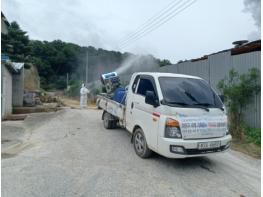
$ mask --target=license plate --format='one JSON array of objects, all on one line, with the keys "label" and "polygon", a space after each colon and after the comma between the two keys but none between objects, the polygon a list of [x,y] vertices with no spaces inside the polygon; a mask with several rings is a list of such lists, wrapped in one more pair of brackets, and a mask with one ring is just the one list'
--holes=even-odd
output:
[{"label": "license plate", "polygon": [[220,147],[221,144],[220,141],[212,141],[210,142],[204,142],[198,143],[198,149],[202,149],[200,150],[205,149],[211,149]]}]

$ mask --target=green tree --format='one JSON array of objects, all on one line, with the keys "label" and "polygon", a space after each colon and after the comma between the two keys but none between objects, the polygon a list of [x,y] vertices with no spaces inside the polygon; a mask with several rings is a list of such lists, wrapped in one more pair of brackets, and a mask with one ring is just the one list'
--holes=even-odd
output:
[{"label": "green tree", "polygon": [[217,86],[225,98],[229,113],[230,123],[230,130],[233,135],[240,138],[242,135],[242,126],[243,122],[242,115],[244,108],[249,104],[256,94],[260,93],[260,73],[258,69],[252,68],[245,74],[239,75],[238,72],[233,69],[230,70],[228,76],[227,76],[219,82]]},{"label": "green tree", "polygon": [[[60,40],[55,40],[51,42],[46,41],[30,40],[25,31],[21,30],[19,26],[16,22],[12,22],[9,28],[9,33],[6,35],[2,34],[2,53],[5,53],[9,55],[11,60],[16,61],[27,62],[35,64],[38,69],[41,81],[41,88],[48,90],[49,89],[64,89],[65,87],[67,73],[70,76],[77,76],[71,84],[71,94],[76,93],[81,81],[85,80],[85,67],[88,61],[90,72],[88,78],[90,81],[99,79],[98,73],[104,72],[104,70],[108,70],[108,71],[117,69],[128,58],[136,57],[136,55],[129,53],[122,53],[115,51],[110,51],[99,48],[99,50],[91,46],[87,47],[83,47],[76,44],[64,42]],[[160,60],[150,56],[152,61],[162,66],[169,64],[171,64],[169,60]],[[150,63],[145,59],[139,62],[135,62],[141,66],[146,66]],[[96,75],[92,74],[96,72]]]},{"label": "green tree", "polygon": [[159,66],[161,67],[169,65],[171,65],[171,62],[169,60],[165,59],[161,60],[157,60],[159,61]]},{"label": "green tree", "polygon": [[8,33],[7,35],[3,34],[1,34],[2,36],[1,43],[2,41],[2,49],[1,47],[2,53],[5,53],[9,55],[11,60],[16,61],[22,61],[24,62],[28,60],[28,55],[30,54],[29,37],[27,36],[27,32],[24,31],[20,29],[19,25],[15,22],[12,22],[8,28]]}]

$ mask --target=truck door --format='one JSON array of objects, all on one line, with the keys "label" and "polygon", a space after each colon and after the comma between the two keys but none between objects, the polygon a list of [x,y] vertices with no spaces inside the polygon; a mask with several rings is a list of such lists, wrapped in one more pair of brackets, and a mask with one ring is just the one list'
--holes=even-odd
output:
[{"label": "truck door", "polygon": [[158,108],[159,107],[155,108],[151,105],[145,103],[145,99],[146,91],[153,91],[158,98],[158,96],[154,78],[152,76],[146,75],[141,75],[134,94],[133,95],[133,106],[134,104],[132,111],[132,117],[136,123],[137,124],[142,128],[146,138],[148,145],[151,149],[156,150],[157,148],[158,127],[159,125],[159,117],[154,116],[154,114],[158,114]]},{"label": "truck door", "polygon": [[133,101],[134,95],[136,91],[138,83],[140,76],[141,75],[137,75],[137,76],[131,79],[131,83],[129,88],[128,90],[128,94],[126,100],[126,111],[125,115],[126,119],[126,127],[128,131],[132,132],[133,128],[134,128],[135,124],[134,120],[133,115],[134,102]]}]

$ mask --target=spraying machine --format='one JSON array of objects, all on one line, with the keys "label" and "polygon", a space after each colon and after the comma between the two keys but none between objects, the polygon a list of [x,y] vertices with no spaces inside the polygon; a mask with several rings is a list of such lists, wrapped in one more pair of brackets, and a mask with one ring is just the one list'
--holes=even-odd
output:
[{"label": "spraying machine", "polygon": [[107,94],[110,94],[114,92],[120,85],[120,81],[119,77],[116,72],[112,72],[110,73],[102,74],[101,77],[101,81],[104,86],[105,86]]},{"label": "spraying machine", "polygon": [[120,80],[120,79],[116,72],[112,72],[110,73],[102,74],[101,77],[101,81],[104,86],[106,89],[106,91],[107,97],[119,103],[122,103],[122,105],[125,101],[126,96],[126,92],[127,92],[125,88],[121,87]]}]

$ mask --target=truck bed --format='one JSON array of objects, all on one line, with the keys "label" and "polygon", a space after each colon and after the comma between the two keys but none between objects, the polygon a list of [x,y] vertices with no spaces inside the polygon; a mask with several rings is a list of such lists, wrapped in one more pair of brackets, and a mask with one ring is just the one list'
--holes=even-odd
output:
[{"label": "truck bed", "polygon": [[113,100],[112,100],[105,95],[98,95],[97,98],[97,103],[96,101],[97,106],[101,108],[109,113],[118,119],[119,119],[120,122],[124,123],[125,119],[125,105],[124,105]]}]

